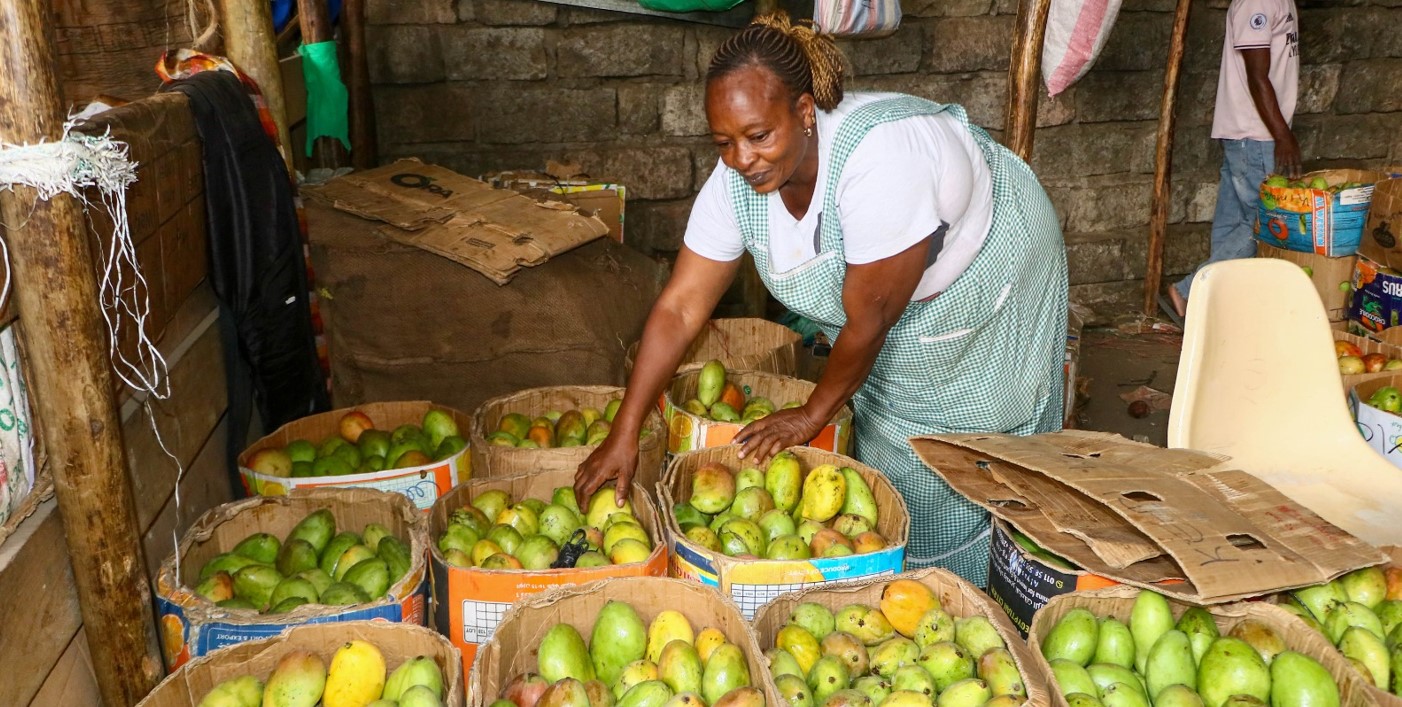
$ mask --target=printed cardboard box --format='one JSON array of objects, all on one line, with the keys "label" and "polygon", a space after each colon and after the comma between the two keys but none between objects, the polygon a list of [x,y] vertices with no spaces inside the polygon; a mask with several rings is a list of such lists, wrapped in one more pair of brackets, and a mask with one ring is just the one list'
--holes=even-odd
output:
[{"label": "printed cardboard box", "polygon": [[429,409],[439,409],[452,414],[462,436],[470,434],[471,420],[467,415],[457,410],[423,401],[371,403],[314,415],[290,422],[254,443],[238,457],[239,472],[246,492],[251,495],[276,496],[301,488],[340,487],[366,488],[401,493],[426,512],[441,494],[472,477],[470,450],[465,448],[449,457],[424,465],[380,471],[331,476],[283,477],[255,472],[250,466],[259,450],[272,447],[281,448],[298,439],[305,439],[319,446],[324,439],[339,435],[339,421],[346,412],[357,410],[368,415],[378,429],[390,431],[402,424],[419,424]]},{"label": "printed cardboard box", "polygon": [[1303,175],[1302,181],[1308,183],[1317,178],[1323,180],[1330,187],[1352,184],[1359,185],[1339,190],[1271,186],[1268,181],[1260,184],[1260,198],[1255,235],[1260,242],[1286,249],[1332,257],[1340,257],[1354,254],[1359,248],[1375,184],[1389,176],[1383,172],[1344,169],[1316,171]]},{"label": "printed cardboard box", "polygon": [[1397,387],[1402,386],[1402,371],[1372,378],[1349,389],[1348,400],[1360,433],[1372,448],[1394,465],[1402,467],[1402,413],[1392,412],[1374,407],[1367,402],[1375,392],[1386,386]]},{"label": "printed cardboard box", "polygon": [[1071,592],[1088,591],[1119,585],[1120,583],[1102,576],[1088,573],[1030,550],[1018,543],[1013,530],[1007,523],[995,517],[992,521],[987,595],[1001,607],[1021,635],[1026,638],[1035,613],[1053,597]]},{"label": "printed cardboard box", "polygon": [[1352,285],[1356,256],[1331,257],[1281,248],[1262,242],[1257,242],[1257,257],[1265,257],[1283,260],[1296,264],[1307,274],[1319,295],[1327,316],[1331,322],[1345,320],[1352,297]]},{"label": "printed cardboard box", "polygon": [[[682,408],[686,400],[696,397],[700,368],[676,375],[663,397],[663,416],[668,428],[668,452],[675,453],[731,444],[745,424],[738,422],[719,422],[690,413]],[[772,401],[776,409],[790,401],[806,401],[816,387],[816,383],[764,372],[740,370],[726,370],[726,381],[735,383],[747,399],[762,395]],[[844,406],[807,446],[845,455],[850,447],[852,413],[849,406]]]},{"label": "printed cardboard box", "polygon": [[1374,261],[1364,256],[1358,256],[1352,280],[1352,298],[1348,315],[1351,331],[1391,343],[1402,343],[1402,327],[1402,273]]},{"label": "printed cardboard box", "polygon": [[[300,624],[374,620],[424,625],[429,591],[429,574],[425,560],[427,551],[426,518],[402,495],[367,489],[298,489],[290,495],[255,497],[215,507],[201,516],[181,540],[176,554],[162,562],[156,581],[156,602],[167,669],[175,669],[188,661],[227,646],[280,634],[286,628]],[[412,560],[408,573],[390,588],[385,597],[367,604],[344,606],[307,604],[282,614],[261,614],[252,610],[222,608],[194,593],[202,566],[217,555],[227,552],[249,535],[258,532],[270,533],[281,540],[307,515],[325,507],[335,516],[337,530],[358,532],[371,522],[382,524],[409,547]]]},{"label": "printed cardboard box", "polygon": [[336,650],[350,640],[362,640],[377,646],[385,660],[387,674],[391,673],[407,660],[420,656],[433,657],[443,675],[445,707],[465,707],[464,675],[458,651],[443,637],[424,627],[368,621],[354,621],[331,624],[311,624],[290,628],[274,636],[250,641],[218,650],[192,661],[168,676],[138,703],[138,707],[195,707],[202,704],[203,697],[221,682],[246,675],[254,675],[265,681],[282,657],[295,649],[316,653],[328,667]]},{"label": "printed cardboard box", "polygon": [[909,579],[919,582],[932,590],[946,613],[956,619],[982,615],[989,620],[1005,643],[1017,666],[1027,690],[1025,705],[1034,707],[1050,705],[1046,676],[1031,655],[1023,638],[996,604],[969,582],[947,570],[933,568],[906,572],[895,576],[852,581],[802,590],[781,595],[760,608],[753,620],[757,641],[765,649],[775,646],[779,632],[788,622],[798,604],[811,602],[825,606],[835,613],[846,606],[856,603],[878,608],[886,586],[895,579]]},{"label": "printed cardboard box", "polygon": [[685,578],[715,587],[735,601],[747,618],[752,617],[761,605],[784,593],[840,581],[895,574],[903,570],[910,520],[904,500],[881,472],[843,455],[808,447],[794,447],[789,450],[797,456],[805,478],[813,468],[823,464],[852,468],[860,474],[872,491],[878,508],[877,531],[889,542],[886,548],[872,553],[804,560],[762,560],[733,558],[695,543],[684,534],[672,509],[691,500],[694,471],[707,462],[719,462],[735,472],[750,464],[738,458],[739,446],[730,445],[703,449],[677,455],[671,462],[658,490],[672,552],[671,576]]},{"label": "printed cardboard box", "polygon": [[512,499],[537,498],[548,501],[556,487],[573,485],[574,467],[545,467],[535,473],[496,479],[481,479],[459,486],[438,500],[429,516],[430,555],[433,575],[435,625],[462,651],[465,671],[469,668],[480,645],[491,639],[508,607],[524,598],[554,588],[619,577],[650,576],[661,577],[667,575],[667,544],[665,531],[654,503],[638,484],[634,484],[630,500],[636,517],[652,540],[653,551],[644,562],[589,568],[570,568],[539,570],[489,570],[448,564],[436,540],[446,530],[452,511],[467,505],[475,494],[495,489],[506,491]]}]

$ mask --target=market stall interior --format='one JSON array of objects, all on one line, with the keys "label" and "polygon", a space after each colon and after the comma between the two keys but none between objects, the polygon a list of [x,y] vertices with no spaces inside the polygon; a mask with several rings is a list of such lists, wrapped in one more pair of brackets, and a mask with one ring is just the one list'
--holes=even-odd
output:
[{"label": "market stall interior", "polygon": [[[0,705],[603,707],[1224,707],[1395,704],[1402,693],[1402,487],[1402,102],[1402,8],[1393,0],[872,0],[131,0],[119,3],[13,1],[0,4],[0,489]],[[871,365],[880,380],[929,364],[931,390],[886,385],[878,398],[833,396],[855,360],[836,335],[862,268],[841,208],[863,181],[838,171],[806,185],[807,167],[862,159],[859,139],[831,153],[830,118],[852,113],[880,140],[904,120],[957,120],[988,175],[988,221],[1045,204],[1039,233],[1064,245],[1065,276],[1047,293],[994,282],[975,311],[912,296],[890,312],[949,312],[934,332],[897,331],[920,355]],[[744,211],[747,246],[798,231],[795,188],[813,186],[812,207],[836,205],[808,253],[835,296],[819,302],[767,270],[775,244],[730,264],[735,281],[708,287],[716,305],[684,307],[696,338],[674,337],[675,368],[647,346],[650,310],[691,273],[688,227],[707,181],[727,181],[749,209],[775,175],[783,231]],[[1023,397],[1060,403],[1062,432],[913,420],[902,470],[865,443],[879,405],[910,411],[956,393],[958,410],[1018,409]],[[1003,306],[1057,303],[1038,390],[981,400],[965,378],[1009,380],[1034,354],[982,350]],[[1244,108],[1256,111],[1264,75],[1285,124],[1270,165],[1240,188],[1241,152],[1219,122],[1233,80]],[[748,46],[741,69],[793,92],[745,131],[718,119],[712,56]],[[832,403],[788,451],[758,459],[744,447],[755,429],[796,417],[812,397]],[[583,484],[578,470],[605,449],[634,471],[628,483]],[[958,243],[958,218],[918,242],[934,265]],[[960,562],[932,556],[930,537],[959,534]],[[1166,286],[1196,272],[1184,322]],[[732,39],[759,17],[772,28],[758,48]],[[839,74],[851,103],[817,117]],[[1240,201],[1233,245],[1221,211]],[[788,50],[792,70],[755,67]],[[872,91],[908,97],[864,104]]]}]

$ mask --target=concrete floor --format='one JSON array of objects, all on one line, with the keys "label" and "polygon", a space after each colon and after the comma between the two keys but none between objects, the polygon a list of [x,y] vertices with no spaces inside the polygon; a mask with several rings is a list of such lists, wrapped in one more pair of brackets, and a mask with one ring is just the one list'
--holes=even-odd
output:
[{"label": "concrete floor", "polygon": [[1175,382],[1182,339],[1181,334],[1157,333],[1126,334],[1114,329],[1088,329],[1083,332],[1079,374],[1082,394],[1078,406],[1078,426],[1082,429],[1111,432],[1162,446],[1166,445],[1168,417],[1167,399],[1160,399],[1142,419],[1129,414],[1129,403],[1120,396],[1144,386],[1171,395]]}]

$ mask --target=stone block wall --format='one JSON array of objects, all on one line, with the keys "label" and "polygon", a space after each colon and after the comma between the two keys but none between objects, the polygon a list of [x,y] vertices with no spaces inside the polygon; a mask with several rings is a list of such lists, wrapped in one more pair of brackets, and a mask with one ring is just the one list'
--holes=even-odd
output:
[{"label": "stone block wall", "polygon": [[[372,72],[383,159],[415,155],[473,175],[501,169],[539,168],[549,159],[578,161],[590,172],[628,185],[627,241],[648,254],[667,259],[678,251],[691,201],[717,162],[701,108],[701,77],[713,51],[731,29],[526,0],[370,0]],[[1156,124],[1174,0],[1126,0],[1119,22],[1095,69],[1056,99],[1041,98],[1033,164],[1060,213],[1067,244],[1073,297],[1108,317],[1137,310],[1142,294]],[[1298,0],[1302,41],[1301,98],[1294,126],[1308,167],[1402,165],[1402,3],[1397,0]],[[1015,0],[906,0],[904,26],[891,38],[844,42],[857,89],[896,90],[965,106],[972,120],[997,134],[1003,123]],[[1209,136],[1227,0],[1196,1],[1181,83],[1166,271],[1179,276],[1206,256],[1221,153]]]}]

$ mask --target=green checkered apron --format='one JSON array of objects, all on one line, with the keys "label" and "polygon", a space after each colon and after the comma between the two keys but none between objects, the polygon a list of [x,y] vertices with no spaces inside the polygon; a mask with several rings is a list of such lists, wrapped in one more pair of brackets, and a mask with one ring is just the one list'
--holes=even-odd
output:
[{"label": "green checkered apron", "polygon": [[908,568],[943,566],[984,587],[988,566],[988,514],[952,490],[918,460],[908,442],[910,436],[957,432],[1002,432],[1022,435],[1060,430],[1068,287],[1064,247],[1054,209],[1028,166],[968,121],[964,109],[905,95],[877,100],[854,111],[838,126],[826,175],[827,187],[821,226],[819,255],[786,273],[771,270],[767,199],[779,196],[757,194],[739,174],[728,169],[728,191],[745,244],[770,292],[790,310],[814,321],[835,342],[846,320],[841,296],[846,270],[836,185],[847,159],[871,128],[884,122],[948,111],[966,125],[983,151],[991,172],[993,203],[992,227],[978,256],[952,285],[933,300],[911,302],[890,333],[866,382],[854,396],[856,458],[886,473],[905,498],[913,518],[906,558]]}]

